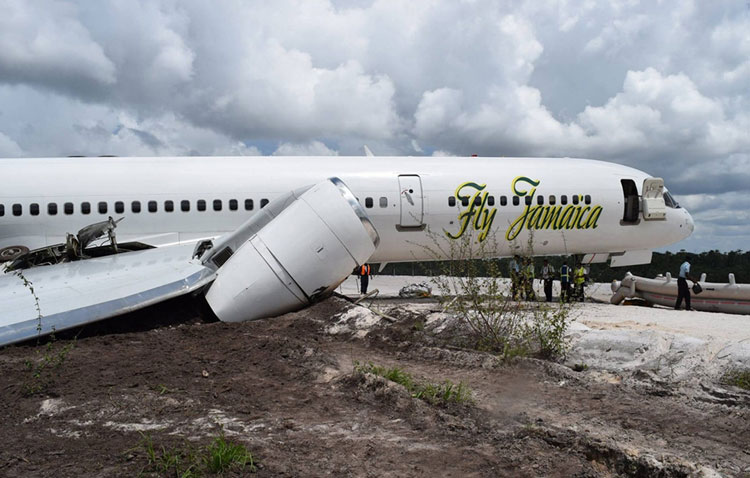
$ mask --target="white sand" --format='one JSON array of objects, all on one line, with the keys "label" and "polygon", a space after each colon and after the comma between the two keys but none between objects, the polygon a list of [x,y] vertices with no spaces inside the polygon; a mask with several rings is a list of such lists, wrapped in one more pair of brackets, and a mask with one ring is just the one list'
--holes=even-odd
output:
[{"label": "white sand", "polygon": [[[574,320],[571,326],[572,350],[567,362],[578,363],[612,371],[646,369],[666,378],[679,379],[717,375],[729,368],[741,367],[750,369],[750,316],[698,311],[678,311],[663,307],[617,306],[609,304],[611,293],[610,284],[596,284],[587,288],[586,293],[597,303],[574,304],[572,316]],[[368,290],[379,289],[378,297],[397,297],[401,287],[418,282],[429,282],[429,278],[421,276],[372,276]],[[352,276],[341,285],[339,292],[348,295],[358,295],[357,280]],[[536,281],[535,288],[538,297],[544,297],[540,281]],[[557,282],[553,294],[558,295],[559,286]]]}]

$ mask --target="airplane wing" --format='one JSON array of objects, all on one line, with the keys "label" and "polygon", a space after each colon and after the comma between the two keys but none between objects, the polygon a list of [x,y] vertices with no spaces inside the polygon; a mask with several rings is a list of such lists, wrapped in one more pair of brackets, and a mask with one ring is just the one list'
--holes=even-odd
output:
[{"label": "airplane wing", "polygon": [[273,316],[299,309],[328,295],[357,267],[369,259],[379,244],[379,236],[363,208],[345,184],[335,177],[320,183],[293,191],[274,200],[234,231],[215,240],[121,253],[100,257],[4,272],[0,277],[0,346],[127,313],[204,287],[207,302],[219,319],[226,321],[240,321]]},{"label": "airplane wing", "polygon": [[5,273],[0,276],[0,345],[5,345],[119,315],[165,300],[191,292],[211,282],[215,276],[215,272],[196,261],[190,260],[194,245],[182,245],[120,254]]}]

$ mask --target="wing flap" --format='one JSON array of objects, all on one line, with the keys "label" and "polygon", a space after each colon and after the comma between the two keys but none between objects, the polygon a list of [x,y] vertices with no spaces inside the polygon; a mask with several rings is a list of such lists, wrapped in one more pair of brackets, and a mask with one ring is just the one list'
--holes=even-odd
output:
[{"label": "wing flap", "polygon": [[190,244],[132,252],[68,263],[32,268],[17,273],[8,272],[0,276],[0,346],[13,343],[122,314],[191,292],[212,281],[215,276],[214,272],[197,261],[190,261],[194,245]]}]

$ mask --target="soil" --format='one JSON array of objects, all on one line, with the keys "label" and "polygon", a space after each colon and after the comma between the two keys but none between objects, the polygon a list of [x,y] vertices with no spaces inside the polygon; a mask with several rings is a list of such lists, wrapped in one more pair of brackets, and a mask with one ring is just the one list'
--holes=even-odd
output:
[{"label": "soil", "polygon": [[[332,333],[332,322],[354,306],[335,297],[306,310],[274,319],[234,324],[207,322],[197,301],[189,296],[76,333],[61,335],[51,344],[28,344],[0,349],[0,476],[159,476],[150,464],[143,440],[150,439],[157,450],[198,450],[222,434],[228,441],[245,445],[257,462],[256,476],[415,476],[612,477],[750,476],[750,394],[705,383],[694,391],[638,373],[621,375],[588,369],[578,372],[558,364],[531,359],[503,363],[490,354],[444,345],[424,328],[429,301],[406,310],[403,303],[379,304],[395,321],[367,319]],[[471,403],[435,405],[413,397],[401,386],[374,375],[355,372],[355,362],[400,368],[418,379],[434,383],[463,382],[473,391]],[[59,362],[59,367],[47,366],[36,379],[33,372],[45,358]],[[245,476],[247,470],[230,472],[224,476]]]}]

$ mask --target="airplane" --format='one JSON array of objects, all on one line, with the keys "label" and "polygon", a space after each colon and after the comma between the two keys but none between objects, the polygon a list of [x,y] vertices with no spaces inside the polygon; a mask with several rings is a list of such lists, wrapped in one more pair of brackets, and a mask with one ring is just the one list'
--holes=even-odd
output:
[{"label": "airplane", "polygon": [[[689,213],[676,202],[660,179],[626,166],[594,160],[561,158],[393,157],[98,157],[1,159],[7,179],[0,193],[0,261],[8,261],[0,280],[0,346],[121,314],[176,296],[201,290],[219,320],[238,321],[273,316],[303,307],[330,294],[359,264],[452,259],[435,240],[449,244],[468,240],[483,257],[505,257],[520,253],[535,255],[584,255],[584,262],[609,262],[614,267],[651,262],[651,250],[688,238],[695,226]],[[89,247],[103,234],[113,244],[107,249]],[[95,223],[75,236],[67,233]],[[53,246],[67,238],[66,245]]]}]

